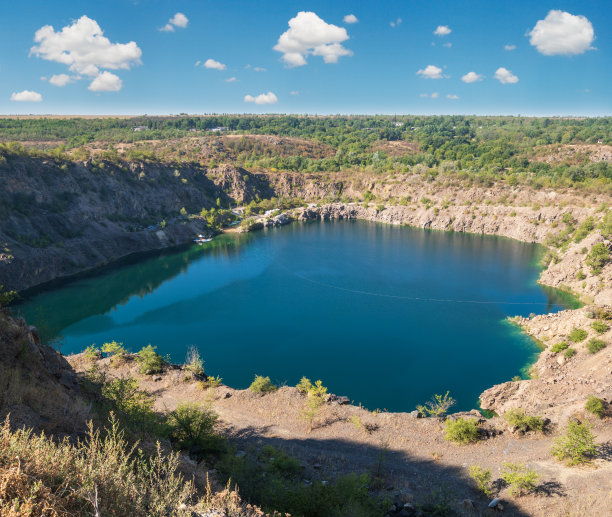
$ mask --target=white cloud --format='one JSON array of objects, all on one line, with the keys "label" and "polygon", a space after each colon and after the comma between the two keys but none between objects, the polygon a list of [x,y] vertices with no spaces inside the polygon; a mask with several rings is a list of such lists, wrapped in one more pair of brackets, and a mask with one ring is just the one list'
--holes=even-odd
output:
[{"label": "white cloud", "polygon": [[461,80],[466,83],[471,83],[483,80],[484,76],[475,72],[471,71],[461,77]]},{"label": "white cloud", "polygon": [[189,20],[183,13],[177,12],[173,17],[169,19],[168,23],[158,30],[168,32],[174,32],[175,27],[182,28],[186,28],[188,24]]},{"label": "white cloud", "polygon": [[447,42],[442,45],[445,47],[450,48],[452,47],[452,43],[448,42]]},{"label": "white cloud", "polygon": [[74,81],[74,78],[70,76],[67,74],[58,74],[51,76],[49,79],[49,83],[53,85],[58,87],[62,87]]},{"label": "white cloud", "polygon": [[442,69],[434,65],[428,65],[425,69],[417,71],[417,75],[421,75],[422,78],[431,79],[439,79],[443,78]]},{"label": "white cloud", "polygon": [[343,21],[348,24],[353,24],[358,22],[358,18],[353,14],[349,14],[344,16]]},{"label": "white cloud", "polygon": [[24,90],[20,92],[13,92],[9,100],[20,102],[41,102],[42,98],[41,94],[33,91],[28,90]]},{"label": "white cloud", "polygon": [[391,21],[390,24],[391,27],[394,28],[399,27],[401,24],[403,20],[402,19],[398,17],[395,21]]},{"label": "white cloud", "polygon": [[290,95],[296,96],[294,95],[299,95],[300,92],[296,90],[292,91],[291,90]]},{"label": "white cloud", "polygon": [[225,82],[236,82],[238,81],[236,77],[232,77],[225,79]]},{"label": "white cloud", "polygon": [[445,36],[451,33],[451,29],[447,26],[439,25],[435,30],[433,34],[439,36]]},{"label": "white cloud", "polygon": [[420,97],[426,98],[437,99],[439,96],[439,92],[434,92],[430,94],[425,93],[421,94],[420,93]]},{"label": "white cloud", "polygon": [[201,61],[199,60],[197,60],[194,65],[196,67],[200,65],[201,63]]},{"label": "white cloud", "polygon": [[266,68],[260,67],[253,67],[253,70],[256,72],[266,72],[267,70]]},{"label": "white cloud", "polygon": [[227,68],[226,65],[220,62],[210,58],[204,62],[203,66],[208,69],[224,70]]},{"label": "white cloud", "polygon": [[273,92],[269,92],[266,94],[261,94],[256,96],[248,95],[244,96],[244,102],[253,102],[258,105],[267,104],[273,104],[279,102],[276,96]]},{"label": "white cloud", "polygon": [[92,91],[100,92],[119,91],[122,87],[122,82],[120,78],[114,74],[107,71],[104,71],[95,78],[89,85],[88,89]]},{"label": "white cloud", "polygon": [[274,50],[283,53],[282,59],[288,67],[302,66],[307,64],[306,57],[311,54],[323,57],[324,63],[336,63],[341,56],[353,55],[352,51],[343,47],[341,43],[349,39],[346,29],[327,23],[314,13],[301,11],[293,18],[288,21],[289,29],[279,37],[278,43],[274,46]]},{"label": "white cloud", "polygon": [[516,45],[506,44],[508,45],[504,45],[504,50],[508,51],[512,51],[516,49],[517,48]]},{"label": "white cloud", "polygon": [[510,71],[503,67],[497,69],[493,77],[498,80],[503,84],[513,84],[518,82],[519,78]]},{"label": "white cloud", "polygon": [[590,21],[584,15],[575,15],[559,10],[551,10],[544,20],[539,20],[529,34],[531,44],[541,53],[545,55],[572,55],[581,54],[588,50],[592,49],[591,44],[594,39],[594,30]]},{"label": "white cloud", "polygon": [[142,51],[134,41],[125,44],[113,43],[103,35],[103,31],[96,21],[84,15],[71,25],[64,27],[57,33],[51,25],[42,26],[35,34],[34,41],[38,44],[31,48],[30,53],[46,60],[58,62],[67,65],[72,72],[92,77],[100,73],[100,68],[113,69],[129,69],[132,65],[141,63]]},{"label": "white cloud", "polygon": [[455,94],[447,94],[446,97],[448,99],[454,100],[458,100],[459,98],[459,96]]}]

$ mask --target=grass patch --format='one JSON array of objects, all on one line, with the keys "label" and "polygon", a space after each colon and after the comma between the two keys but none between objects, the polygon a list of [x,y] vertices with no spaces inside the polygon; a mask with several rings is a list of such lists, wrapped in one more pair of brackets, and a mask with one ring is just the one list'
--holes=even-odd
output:
[{"label": "grass patch", "polygon": [[577,343],[582,341],[587,338],[588,333],[584,329],[574,328],[570,333],[568,337],[572,342]]},{"label": "grass patch", "polygon": [[545,427],[545,421],[540,417],[527,415],[522,409],[511,409],[504,414],[503,416],[509,425],[523,432],[532,431],[543,431]]},{"label": "grass patch", "polygon": [[456,421],[448,420],[445,425],[445,438],[446,440],[461,444],[467,444],[477,442],[480,436],[476,419],[468,419],[458,418]]},{"label": "grass patch", "polygon": [[600,339],[592,338],[587,344],[586,346],[589,353],[594,354],[605,348],[606,348],[607,344],[602,340]]},{"label": "grass patch", "polygon": [[605,404],[604,400],[601,399],[592,395],[588,397],[585,405],[585,409],[589,412],[599,417],[599,418],[603,418],[605,414],[606,410]]},{"label": "grass patch", "polygon": [[520,496],[536,490],[538,481],[540,477],[535,471],[527,468],[521,463],[504,463],[504,471],[501,477],[509,486],[509,491],[512,496]]}]

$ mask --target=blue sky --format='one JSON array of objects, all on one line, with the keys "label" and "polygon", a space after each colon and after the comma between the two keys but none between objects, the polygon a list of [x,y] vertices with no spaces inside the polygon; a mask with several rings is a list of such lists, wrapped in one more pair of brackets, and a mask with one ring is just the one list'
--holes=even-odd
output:
[{"label": "blue sky", "polygon": [[4,3],[0,29],[0,113],[117,114],[222,113],[355,113],[579,115],[612,115],[612,12],[610,0],[572,1],[429,1],[403,0],[379,2],[310,1],[108,0],[101,1],[25,0]]}]

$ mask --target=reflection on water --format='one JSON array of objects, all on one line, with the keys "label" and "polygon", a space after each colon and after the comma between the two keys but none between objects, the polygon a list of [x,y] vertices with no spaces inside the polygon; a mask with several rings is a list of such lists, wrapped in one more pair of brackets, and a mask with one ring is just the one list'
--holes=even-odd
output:
[{"label": "reflection on water", "polygon": [[208,244],[124,263],[34,295],[17,307],[47,340],[59,340],[64,353],[79,351],[91,344],[117,339],[134,351],[150,343],[180,363],[188,345],[197,345],[205,359],[208,373],[221,375],[230,386],[247,387],[255,373],[269,375],[278,382],[296,383],[302,375],[323,379],[333,392],[344,394],[368,406],[407,411],[434,394],[450,389],[462,408],[473,407],[481,390],[518,374],[538,350],[530,339],[504,323],[506,316],[550,312],[574,303],[560,291],[538,286],[540,247],[496,237],[429,231],[362,222],[316,222],[289,226],[252,235],[223,235]]}]

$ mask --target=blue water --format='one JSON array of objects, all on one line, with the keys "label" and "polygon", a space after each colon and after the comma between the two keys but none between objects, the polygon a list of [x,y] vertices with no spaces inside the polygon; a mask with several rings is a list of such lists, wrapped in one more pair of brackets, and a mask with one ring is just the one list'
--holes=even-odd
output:
[{"label": "blue water", "polygon": [[18,305],[18,310],[64,353],[78,352],[90,345],[117,339],[134,352],[150,343],[177,362],[183,362],[188,345],[198,346],[208,374],[221,375],[224,383],[241,389],[248,386],[256,373],[269,376],[278,383],[296,384],[302,376],[321,380],[333,391],[368,407],[408,412],[437,393],[451,392],[458,402],[456,410],[474,407],[482,390],[520,374],[539,351],[533,342],[505,320],[506,316],[559,310],[568,300],[559,292],[538,287],[540,247],[503,238],[421,230],[361,222],[318,222],[297,224],[256,234],[219,236],[208,245],[141,259],[74,280],[39,294]]}]

